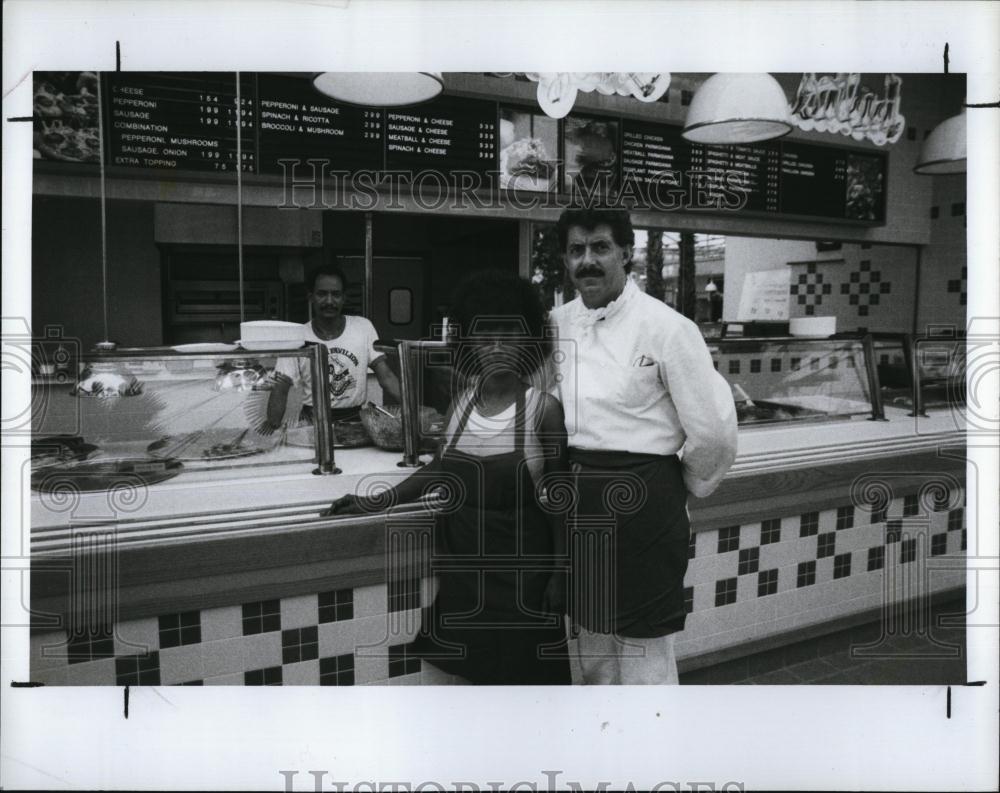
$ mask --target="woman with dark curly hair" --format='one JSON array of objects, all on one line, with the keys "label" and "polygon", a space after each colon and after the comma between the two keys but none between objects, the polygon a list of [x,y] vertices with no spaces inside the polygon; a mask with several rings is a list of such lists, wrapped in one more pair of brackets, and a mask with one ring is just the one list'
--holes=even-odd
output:
[{"label": "woman with dark curly hair", "polygon": [[[557,508],[560,476],[567,471],[565,422],[560,401],[529,383],[549,357],[543,308],[533,285],[511,273],[487,270],[467,277],[455,291],[451,316],[459,328],[455,346],[456,385],[447,417],[445,435],[435,461],[394,488],[395,503],[417,500],[438,475],[449,499],[438,515],[432,570],[439,582],[437,597],[425,612],[414,652],[442,670],[476,684],[570,684],[563,618],[566,580],[557,564],[566,557],[565,515]],[[328,515],[372,510],[363,497],[345,496],[332,504]],[[549,507],[539,497],[547,482]]]}]

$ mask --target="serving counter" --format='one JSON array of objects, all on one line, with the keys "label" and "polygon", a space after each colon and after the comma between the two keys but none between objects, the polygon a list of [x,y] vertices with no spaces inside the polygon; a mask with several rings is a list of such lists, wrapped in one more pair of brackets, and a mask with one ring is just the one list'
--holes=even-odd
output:
[{"label": "serving counter", "polygon": [[[53,684],[374,684],[449,683],[450,678],[406,653],[419,627],[419,609],[432,599],[434,581],[428,573],[435,502],[433,493],[415,505],[393,505],[370,515],[326,519],[318,513],[344,493],[371,493],[420,470],[400,466],[402,454],[370,447],[334,450],[339,475],[316,475],[318,452],[299,456],[278,444],[265,454],[184,468],[168,479],[150,484],[119,483],[89,491],[64,487],[41,488],[32,494],[32,680]],[[738,460],[718,490],[707,499],[691,499],[692,536],[686,591],[690,618],[676,646],[682,671],[888,614],[886,631],[901,630],[892,615],[906,606],[965,587],[965,452],[961,404],[928,407],[925,416],[892,401],[876,409],[883,388],[870,361],[871,339],[746,341],[710,343],[720,371],[729,376],[742,417]],[[748,409],[762,403],[825,408],[825,415],[770,416]]]}]

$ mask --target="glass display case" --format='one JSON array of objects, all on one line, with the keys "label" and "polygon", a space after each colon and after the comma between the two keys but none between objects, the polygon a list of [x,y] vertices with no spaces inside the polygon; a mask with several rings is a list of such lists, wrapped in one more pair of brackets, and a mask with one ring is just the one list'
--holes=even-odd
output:
[{"label": "glass display case", "polygon": [[266,465],[316,463],[315,473],[334,473],[334,431],[326,411],[315,411],[311,421],[305,421],[305,403],[324,404],[329,400],[326,346],[309,345],[296,349],[281,349],[280,343],[266,350],[248,351],[229,345],[189,345],[179,348],[130,349],[84,354],[78,378],[35,376],[32,387],[32,487],[43,492],[61,489],[93,490],[111,486],[121,478],[150,485],[188,471],[213,471]]},{"label": "glass display case", "polygon": [[878,333],[873,335],[873,349],[882,398],[885,405],[906,409],[912,414],[925,415],[928,409],[947,408],[964,405],[966,396],[965,372],[966,366],[966,346],[964,338]]},{"label": "glass display case", "polygon": [[716,368],[731,385],[741,428],[785,423],[884,418],[877,377],[872,358],[872,340],[868,335],[849,338],[721,338],[708,343]]}]

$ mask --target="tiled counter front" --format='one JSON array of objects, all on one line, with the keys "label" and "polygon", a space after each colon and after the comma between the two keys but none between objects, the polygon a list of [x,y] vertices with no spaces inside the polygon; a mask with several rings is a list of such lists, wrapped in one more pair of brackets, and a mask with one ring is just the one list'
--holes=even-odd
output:
[{"label": "tiled counter front", "polygon": [[[370,525],[344,528],[337,539],[328,527],[296,537],[277,536],[274,545],[240,546],[249,562],[242,568],[222,551],[203,550],[169,561],[158,548],[159,574],[148,556],[149,583],[122,570],[120,616],[110,630],[90,613],[91,631],[35,630],[31,644],[31,680],[51,684],[273,684],[296,685],[438,684],[456,681],[406,653],[419,628],[420,607],[432,601],[434,580],[418,573],[426,567],[401,565],[383,549],[427,534],[426,521],[408,535],[405,521],[399,536]],[[962,455],[922,454],[886,462],[831,465],[730,479],[709,499],[692,503],[693,531],[686,587],[689,619],[677,647],[682,669],[792,641],[804,631],[841,628],[844,619],[914,602],[963,587],[966,522]],[[188,557],[202,570],[229,563],[230,574],[173,582]]]},{"label": "tiled counter front", "polygon": [[419,631],[419,601],[429,599],[431,579],[409,579],[390,593],[385,583],[118,622],[113,630],[68,639],[64,630],[41,633],[32,637],[32,680],[49,684],[96,685],[340,685],[450,683],[451,677],[407,655],[407,646]]}]

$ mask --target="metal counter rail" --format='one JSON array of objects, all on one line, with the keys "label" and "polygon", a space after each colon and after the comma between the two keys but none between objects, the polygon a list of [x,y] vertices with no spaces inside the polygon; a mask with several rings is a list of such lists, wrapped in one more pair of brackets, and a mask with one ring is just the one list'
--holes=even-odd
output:
[{"label": "metal counter rail", "polygon": [[237,538],[272,532],[277,529],[300,531],[326,527],[335,528],[349,524],[360,527],[377,525],[389,518],[406,518],[424,514],[433,514],[440,507],[442,499],[432,494],[414,502],[395,506],[383,511],[322,518],[318,513],[330,504],[328,500],[299,505],[295,507],[257,508],[233,510],[225,515],[209,512],[188,513],[167,518],[138,518],[109,521],[76,521],[72,524],[33,529],[31,540],[31,554],[41,556],[60,556],[72,550],[75,538],[88,533],[114,533],[119,548],[137,548],[175,543]]}]

